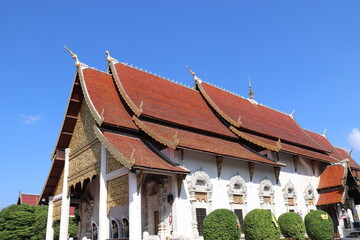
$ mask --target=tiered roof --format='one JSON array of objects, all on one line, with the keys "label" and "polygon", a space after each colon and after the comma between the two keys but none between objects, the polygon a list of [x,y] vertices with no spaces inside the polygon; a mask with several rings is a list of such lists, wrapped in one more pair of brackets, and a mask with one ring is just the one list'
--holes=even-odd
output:
[{"label": "tiered roof", "polygon": [[[188,149],[218,156],[223,156],[243,161],[278,167],[286,165],[261,155],[258,150],[268,149],[272,151],[282,151],[320,161],[330,163],[338,162],[342,157],[347,158],[342,151],[335,149],[326,138],[318,134],[305,130],[299,126],[293,117],[215,87],[203,82],[195,76],[196,82],[196,89],[191,89],[138,69],[119,62],[108,55],[109,65],[107,73],[88,67],[77,60],[76,64],[77,70],[72,91],[62,127],[53,156],[54,162],[47,181],[43,191],[43,197],[50,196],[53,192],[63,167],[64,151],[69,145],[81,105],[85,101],[96,123],[94,130],[100,141],[105,145],[112,155],[130,169],[139,168],[153,169],[159,171],[170,171],[186,175],[189,171],[166,158],[160,151],[167,147],[175,149]],[[360,167],[355,161],[351,160],[351,166],[360,171]]]}]

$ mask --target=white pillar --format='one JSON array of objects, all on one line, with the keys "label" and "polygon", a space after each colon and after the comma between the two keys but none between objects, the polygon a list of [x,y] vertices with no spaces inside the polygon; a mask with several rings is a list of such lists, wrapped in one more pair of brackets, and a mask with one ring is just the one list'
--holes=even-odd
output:
[{"label": "white pillar", "polygon": [[46,233],[46,240],[53,240],[54,236],[53,221],[53,197],[49,197],[48,208],[47,224]]},{"label": "white pillar", "polygon": [[99,185],[100,183],[99,210],[99,218],[98,235],[98,239],[108,239],[109,237],[109,220],[107,216],[107,192],[106,171],[106,151],[107,151],[104,145],[102,143],[101,148],[101,157],[100,172]]},{"label": "white pillar", "polygon": [[[135,173],[129,172],[128,177],[129,175],[129,239],[132,240],[137,240],[142,239],[142,230],[141,217],[142,219],[141,212],[141,193],[137,194],[137,177]],[[139,193],[140,191],[142,189],[139,189]]]},{"label": "white pillar", "polygon": [[69,159],[70,149],[66,147],[65,152],[65,158],[64,173],[62,197],[61,213],[60,228],[60,233],[59,240],[67,240],[68,236],[69,215],[70,205],[70,195],[68,191],[68,184],[69,164]]}]

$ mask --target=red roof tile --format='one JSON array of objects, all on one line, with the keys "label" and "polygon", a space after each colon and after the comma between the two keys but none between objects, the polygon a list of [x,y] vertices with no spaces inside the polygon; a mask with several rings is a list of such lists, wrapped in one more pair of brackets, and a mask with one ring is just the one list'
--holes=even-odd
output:
[{"label": "red roof tile", "polygon": [[348,153],[343,149],[336,147],[334,148],[334,152],[329,155],[339,161],[347,159],[349,159],[349,166],[352,168],[360,170],[360,166],[353,158],[349,157],[349,153]]},{"label": "red roof tile", "polygon": [[305,146],[323,151],[326,151],[320,146],[303,131],[292,117],[261,105],[252,103],[248,100],[232,94],[212,86],[206,83],[201,83],[201,86],[210,99],[223,113],[236,122],[240,115],[241,119],[241,125],[240,127],[277,138]]},{"label": "red roof tile", "polygon": [[18,204],[26,204],[33,205],[37,205],[38,202],[40,198],[40,195],[36,194],[30,194],[20,193],[19,197],[20,203],[19,202],[18,200]]},{"label": "red roof tile", "polygon": [[340,189],[342,190],[338,190],[325,193],[321,193],[318,200],[316,205],[318,206],[323,205],[338,203],[342,201],[342,198],[344,193],[344,189]]},{"label": "red roof tile", "polygon": [[109,132],[104,131],[103,134],[106,138],[112,145],[115,149],[127,158],[130,159],[133,151],[135,148],[135,162],[134,166],[155,169],[171,171],[187,173],[189,171],[180,166],[175,166],[166,161],[156,153],[153,151],[141,140],[139,138],[116,134]]},{"label": "red roof tile", "polygon": [[[281,142],[281,146],[280,151],[289,152],[298,155],[306,157],[312,159],[326,162],[331,163],[337,163],[338,161],[332,158],[328,155],[327,154],[313,151],[303,148],[289,144]],[[262,147],[267,148],[266,144],[267,145],[272,147],[270,148],[274,148],[277,147],[277,141],[264,137],[257,135],[249,133],[243,133],[247,136],[244,138],[246,141],[246,137],[253,139],[250,142]],[[241,130],[238,131],[242,132]]]},{"label": "red roof tile", "polygon": [[87,68],[83,70],[86,86],[91,99],[98,113],[101,113],[104,109],[104,122],[114,125],[133,129],[137,129],[132,121],[130,116],[121,101],[111,75],[91,68]]},{"label": "red roof tile", "polygon": [[338,186],[342,186],[342,180],[344,179],[345,175],[345,170],[343,166],[338,164],[339,165],[332,165],[327,167],[323,172],[320,177],[319,186],[318,184],[318,189],[320,189]]},{"label": "red roof tile", "polygon": [[309,136],[326,149],[327,149],[328,152],[332,152],[334,151],[334,147],[332,145],[325,136],[322,135],[305,129],[304,130]]},{"label": "red roof tile", "polygon": [[282,147],[281,151],[287,152],[294,153],[298,155],[306,157],[312,159],[326,162],[331,163],[337,163],[338,161],[330,157],[329,155],[313,151],[299,147],[292,145],[284,143],[281,143]]},{"label": "red roof tile", "polygon": [[121,83],[130,99],[139,107],[143,101],[143,112],[142,114],[166,121],[219,134],[232,137],[233,135],[220,121],[212,112],[200,94],[196,91],[155,76],[130,67],[122,64],[116,64],[115,67]]},{"label": "red roof tile", "polygon": [[152,131],[161,136],[167,139],[171,140],[177,131],[177,134],[179,141],[177,148],[185,148],[211,153],[217,155],[226,156],[253,162],[263,163],[264,164],[276,166],[285,166],[285,165],[270,160],[254,152],[253,152],[236,142],[229,140],[222,139],[202,134],[179,129],[158,124],[147,121],[143,121]]}]

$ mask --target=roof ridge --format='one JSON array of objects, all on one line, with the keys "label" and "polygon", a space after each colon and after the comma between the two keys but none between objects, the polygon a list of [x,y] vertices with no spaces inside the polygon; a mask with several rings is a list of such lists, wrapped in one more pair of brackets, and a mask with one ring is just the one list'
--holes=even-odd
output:
[{"label": "roof ridge", "polygon": [[302,128],[305,130],[319,135],[320,136],[321,136],[325,138],[322,134],[319,133],[314,131],[315,130],[306,129],[308,128]]},{"label": "roof ridge", "polygon": [[[230,94],[234,95],[243,99],[251,102],[252,103],[249,98],[245,98],[245,97],[237,93],[232,92],[226,89],[209,82],[205,81],[202,81],[214,87],[224,91]],[[288,116],[291,117],[290,114],[286,113],[282,111],[268,106],[261,103],[258,103],[256,104],[269,109],[280,113]]]},{"label": "roof ridge", "polygon": [[[294,117],[291,117],[299,128],[300,128],[303,133],[310,138],[310,139],[324,150],[327,152],[330,151],[331,153],[331,149],[328,149],[319,143],[314,139],[306,132],[304,128],[301,127],[299,123],[298,123]],[[330,144],[332,145],[331,142]]]},{"label": "roof ridge", "polygon": [[228,93],[244,99],[245,100],[249,100],[247,99],[241,95],[237,93],[233,92],[222,87],[216,85],[207,81],[203,81],[202,79],[202,82],[206,83],[212,86]]},{"label": "roof ridge", "polygon": [[141,68],[135,65],[127,63],[128,62],[118,62],[118,63],[132,68],[140,71],[151,75],[162,79],[176,84],[190,89],[193,90],[195,89],[189,85],[186,85],[186,84],[179,81],[177,81],[173,79],[171,79],[165,76],[159,75],[161,74],[154,73],[146,69]]}]

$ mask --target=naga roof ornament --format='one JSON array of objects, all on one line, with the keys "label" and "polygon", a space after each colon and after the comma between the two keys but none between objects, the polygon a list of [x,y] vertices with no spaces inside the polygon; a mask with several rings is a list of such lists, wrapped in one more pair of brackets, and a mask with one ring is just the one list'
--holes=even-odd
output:
[{"label": "naga roof ornament", "polygon": [[322,136],[326,138],[327,130],[325,128],[324,131],[322,135]]},{"label": "naga roof ornament", "polygon": [[64,45],[64,48],[69,52],[72,57],[72,58],[76,60],[75,65],[77,68],[81,66],[87,67],[87,66],[79,61],[77,54],[75,54],[68,48]]},{"label": "naga roof ornament", "polygon": [[193,74],[195,82],[201,83],[203,81],[199,78],[198,78],[196,74],[194,73],[196,72],[194,72],[186,65],[187,68],[191,74],[192,76]]},{"label": "naga roof ornament", "polygon": [[295,110],[294,110],[288,115],[293,118],[295,113]]},{"label": "naga roof ornament", "polygon": [[249,98],[253,100],[254,98],[254,94],[252,88],[250,77],[250,73],[248,76],[249,93]]}]

